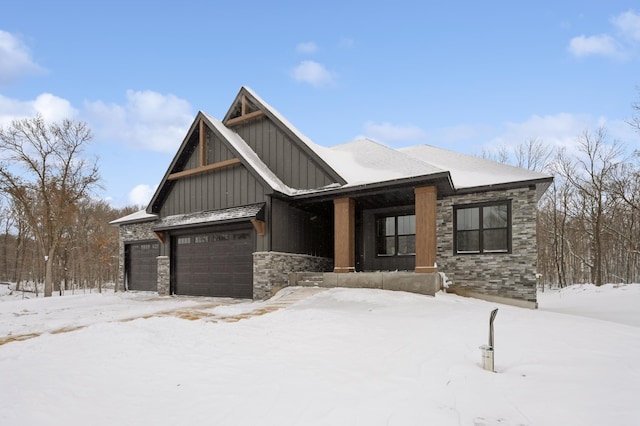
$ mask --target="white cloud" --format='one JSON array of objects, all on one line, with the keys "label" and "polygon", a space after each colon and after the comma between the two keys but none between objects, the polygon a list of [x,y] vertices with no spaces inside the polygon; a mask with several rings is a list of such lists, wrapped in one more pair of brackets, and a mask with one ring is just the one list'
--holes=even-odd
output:
[{"label": "white cloud", "polygon": [[614,56],[619,56],[620,52],[615,40],[610,36],[606,34],[600,34],[602,35],[589,36],[581,35],[571,39],[569,45],[569,51],[575,56],[581,57],[593,55]]},{"label": "white cloud", "polygon": [[582,35],[575,37],[570,40],[568,49],[571,54],[578,57],[583,57],[595,55],[606,56],[621,59],[627,59],[631,56],[638,50],[640,39],[640,15],[631,10],[613,17],[610,21],[614,27],[613,32],[596,35]]},{"label": "white cloud", "polygon": [[297,52],[301,53],[310,54],[315,53],[317,50],[317,45],[313,42],[302,42],[304,43],[299,43],[296,48]]},{"label": "white cloud", "polygon": [[128,199],[130,204],[138,206],[147,206],[151,199],[157,187],[152,187],[148,185],[144,184],[139,184],[134,187],[128,194]]},{"label": "white cloud", "polygon": [[173,153],[181,143],[193,118],[191,106],[187,101],[170,94],[166,95],[151,91],[138,91],[128,90],[126,94],[126,101],[124,105],[114,104],[107,104],[101,101],[86,102],[85,106],[93,127],[101,139],[115,139],[133,147],[159,152]]},{"label": "white cloud", "polygon": [[73,119],[78,115],[78,111],[72,107],[71,103],[67,100],[48,93],[43,93],[33,100],[23,101],[13,99],[0,95],[0,125],[5,125],[10,124],[12,120],[34,117],[40,114],[46,121],[59,121],[66,118]]},{"label": "white cloud", "polygon": [[[606,127],[610,140],[617,140],[627,143],[634,141],[637,137],[630,126],[622,120],[610,120],[602,116],[594,116],[586,114],[580,114],[559,113],[559,114],[542,116],[536,115],[531,116],[525,121],[517,123],[513,122],[504,123],[498,135],[483,146],[489,150],[505,147],[511,149],[533,138],[540,140],[545,144],[553,148],[563,148],[570,152],[577,150],[579,137],[586,131],[593,131],[601,127]],[[629,149],[633,149],[633,145],[629,145]]]},{"label": "white cloud", "polygon": [[17,80],[24,75],[42,72],[45,70],[34,62],[27,46],[23,43],[15,36],[8,32],[0,30],[0,85],[5,85]]},{"label": "white cloud", "polygon": [[504,123],[503,128],[499,135],[489,142],[486,146],[516,146],[532,138],[536,138],[543,141],[544,143],[558,147],[569,147],[575,145],[576,138],[586,129],[594,127],[598,122],[588,115],[578,115],[566,113],[558,113],[560,114],[540,116],[538,115],[533,115],[523,122],[508,122]]},{"label": "white cloud", "polygon": [[635,13],[634,11],[628,11],[623,13],[612,19],[612,23],[618,28],[622,35],[634,40],[640,41],[640,15]]},{"label": "white cloud", "polygon": [[314,61],[306,60],[308,61],[303,61],[293,69],[292,74],[293,78],[297,81],[308,83],[315,87],[320,87],[329,85],[333,83],[335,79],[335,75],[324,67],[326,66]]},{"label": "white cloud", "polygon": [[417,126],[411,124],[401,125],[396,125],[386,122],[380,123],[376,123],[372,121],[367,121],[364,125],[364,136],[383,143],[392,144],[396,144],[404,142],[421,141],[427,138],[427,135],[425,131]]}]

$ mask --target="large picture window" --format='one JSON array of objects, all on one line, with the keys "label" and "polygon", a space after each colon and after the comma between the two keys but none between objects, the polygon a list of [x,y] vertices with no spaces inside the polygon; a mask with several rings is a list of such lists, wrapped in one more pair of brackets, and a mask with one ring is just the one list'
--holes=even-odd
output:
[{"label": "large picture window", "polygon": [[402,215],[394,216],[380,217],[376,219],[376,254],[379,256],[390,256],[411,255],[415,254],[415,236],[416,230],[415,215]]},{"label": "large picture window", "polygon": [[454,206],[454,231],[455,235],[454,250],[456,254],[501,253],[507,253],[511,251],[511,238],[510,234],[511,214],[511,205],[509,201],[496,203],[464,206]]}]

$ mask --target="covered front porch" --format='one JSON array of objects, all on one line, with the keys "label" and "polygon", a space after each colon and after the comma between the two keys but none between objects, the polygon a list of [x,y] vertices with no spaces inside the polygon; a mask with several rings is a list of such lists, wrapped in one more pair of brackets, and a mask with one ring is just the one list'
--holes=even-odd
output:
[{"label": "covered front porch", "polygon": [[[289,276],[289,285],[332,287],[370,288],[405,291],[433,295],[442,288],[442,280],[436,264],[437,253],[436,220],[437,214],[438,186],[446,186],[446,182],[431,182],[425,185],[407,184],[383,188],[370,188],[322,200],[322,207],[324,214],[331,217],[333,226],[333,269],[319,272],[292,272]],[[316,204],[307,208],[320,207]]]},{"label": "covered front porch", "polygon": [[416,273],[436,273],[437,240],[436,236],[437,186],[431,185],[408,188],[402,188],[392,192],[377,194],[370,196],[355,194],[351,197],[342,197],[333,199],[334,233],[334,273],[341,274],[356,272],[391,271],[412,271]]}]

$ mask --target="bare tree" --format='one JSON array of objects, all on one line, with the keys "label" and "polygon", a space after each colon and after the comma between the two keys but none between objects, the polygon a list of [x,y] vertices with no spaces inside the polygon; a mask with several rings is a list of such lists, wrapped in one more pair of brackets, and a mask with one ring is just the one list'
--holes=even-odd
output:
[{"label": "bare tree", "polygon": [[514,151],[515,153],[516,166],[539,172],[545,171],[550,165],[553,151],[538,138],[531,138],[515,147]]},{"label": "bare tree", "polygon": [[510,155],[509,148],[505,145],[501,145],[494,149],[487,149],[483,148],[482,152],[481,157],[482,158],[504,164],[510,164]]},{"label": "bare tree", "polygon": [[[633,127],[639,132],[640,132],[640,102],[634,102],[632,105],[632,109],[633,109],[635,113],[627,122],[629,124]],[[640,95],[640,85],[637,89],[637,90]]]},{"label": "bare tree", "polygon": [[84,149],[93,136],[85,122],[77,122],[67,119],[60,122],[47,123],[41,116],[29,119],[16,120],[5,128],[0,128],[0,191],[6,193],[20,207],[32,234],[38,243],[40,254],[45,264],[45,297],[51,296],[53,287],[53,265],[64,228],[72,219],[77,203],[88,196],[99,184],[97,160],[89,161],[82,157]]},{"label": "bare tree", "polygon": [[[606,129],[600,128],[594,133],[587,131],[583,133],[578,142],[578,155],[573,162],[565,151],[561,151],[557,163],[557,172],[573,186],[580,195],[579,202],[575,207],[575,214],[584,226],[583,231],[587,234],[590,245],[588,252],[589,258],[582,256],[580,260],[589,266],[593,283],[598,286],[603,285],[603,236],[605,229],[605,214],[610,197],[610,190],[608,184],[616,169],[621,161],[622,149],[618,142],[607,143]],[[574,251],[574,255],[578,255],[578,251]]]}]

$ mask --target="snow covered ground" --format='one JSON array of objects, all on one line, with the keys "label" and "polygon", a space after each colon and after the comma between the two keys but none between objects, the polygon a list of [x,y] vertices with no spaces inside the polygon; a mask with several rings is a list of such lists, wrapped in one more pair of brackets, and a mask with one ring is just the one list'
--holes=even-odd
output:
[{"label": "snow covered ground", "polygon": [[[106,293],[23,300],[20,295],[0,295],[0,398],[0,425],[515,425],[635,425],[640,424],[640,284],[596,287],[584,285],[539,294],[540,310],[528,310],[440,293],[433,297],[405,293],[363,289],[330,289],[288,288],[267,302],[240,302],[227,299],[159,297],[140,293]],[[495,321],[495,374],[481,369],[479,346],[487,343],[489,313],[496,307],[500,309]]]}]

